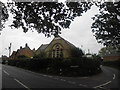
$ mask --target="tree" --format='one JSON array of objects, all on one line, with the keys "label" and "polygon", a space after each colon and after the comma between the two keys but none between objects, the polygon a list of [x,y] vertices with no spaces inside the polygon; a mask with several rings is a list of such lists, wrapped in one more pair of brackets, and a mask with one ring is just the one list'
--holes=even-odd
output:
[{"label": "tree", "polygon": [[5,5],[1,2],[0,3],[0,32],[4,27],[4,23],[8,18],[9,17],[7,9]]},{"label": "tree", "polygon": [[82,50],[78,48],[72,48],[71,52],[72,58],[79,58],[80,57],[81,58],[84,54]]},{"label": "tree", "polygon": [[107,50],[107,49],[108,48],[104,47],[100,49],[99,54],[99,55],[103,57],[105,55],[108,53]]},{"label": "tree", "polygon": [[104,47],[100,49],[99,54],[99,55],[103,57],[104,56],[110,54],[120,53],[120,48],[119,50],[120,46],[114,47],[116,46],[110,46],[108,47]]},{"label": "tree", "polygon": [[[95,36],[98,41],[98,43],[102,43],[107,46],[110,45],[120,45],[120,5],[120,1],[118,2],[68,2],[64,3],[56,2],[11,2],[13,3],[8,2],[8,6],[10,9],[10,14],[11,12],[14,16],[13,24],[10,26],[17,28],[22,27],[24,32],[26,32],[29,30],[27,29],[35,30],[33,29],[37,30],[38,33],[43,33],[47,36],[48,36],[61,33],[61,28],[69,28],[70,25],[74,18],[82,15],[82,13],[83,13],[90,9],[93,4],[94,4],[99,7],[99,11],[101,12],[93,17],[94,22],[92,25],[92,30]],[[6,18],[1,19],[3,20],[3,21],[7,19],[8,17],[7,11],[5,7],[4,6],[3,10],[2,16]],[[1,5],[3,6],[5,5]]]},{"label": "tree", "polygon": [[24,55],[21,55],[16,58],[21,59],[25,59],[30,58]]},{"label": "tree", "polygon": [[96,15],[95,16],[94,18],[93,16],[94,23],[92,25],[92,30],[95,35],[95,36],[99,43],[102,43],[107,46],[113,46],[120,45],[120,1],[118,2],[112,2],[96,3],[96,4],[100,9],[99,8],[100,12],[100,13]]},{"label": "tree", "polygon": [[27,33],[28,29],[35,30],[33,29],[37,30],[38,33],[43,33],[47,36],[48,36],[60,33],[62,27],[63,28],[69,28],[69,27],[71,23],[74,19],[75,17],[80,16],[89,9],[92,5],[92,3],[88,2],[68,2],[64,3],[60,2],[15,2],[11,3],[8,3],[8,5],[10,9],[10,14],[11,12],[14,16],[13,24],[10,26],[13,27],[17,28],[22,27],[25,33],[26,31]]}]

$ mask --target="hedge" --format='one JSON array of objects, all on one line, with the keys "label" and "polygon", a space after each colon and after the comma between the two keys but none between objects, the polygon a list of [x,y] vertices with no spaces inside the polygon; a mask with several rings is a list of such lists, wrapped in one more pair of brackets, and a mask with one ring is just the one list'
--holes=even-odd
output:
[{"label": "hedge", "polygon": [[96,73],[101,72],[100,66],[101,64],[101,60],[92,59],[84,57],[80,58],[73,58],[68,60],[57,58],[53,59],[49,58],[44,59],[46,58],[40,58],[36,59],[38,58],[32,59],[26,59],[12,60],[8,60],[8,65],[16,66],[22,68],[31,70],[36,71],[42,73],[50,74],[55,75],[70,76],[80,76],[89,75],[98,74]]},{"label": "hedge", "polygon": [[102,62],[102,65],[107,66],[113,67],[118,69],[119,71],[120,69],[120,60],[115,60],[117,61],[106,61]]}]

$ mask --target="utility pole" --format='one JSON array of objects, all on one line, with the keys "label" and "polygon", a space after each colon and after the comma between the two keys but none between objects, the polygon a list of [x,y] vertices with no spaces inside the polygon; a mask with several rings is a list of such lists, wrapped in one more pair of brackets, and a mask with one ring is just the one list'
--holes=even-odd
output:
[{"label": "utility pole", "polygon": [[11,51],[11,47],[12,43],[11,42],[9,48],[8,46],[9,52],[9,56],[10,58]]}]

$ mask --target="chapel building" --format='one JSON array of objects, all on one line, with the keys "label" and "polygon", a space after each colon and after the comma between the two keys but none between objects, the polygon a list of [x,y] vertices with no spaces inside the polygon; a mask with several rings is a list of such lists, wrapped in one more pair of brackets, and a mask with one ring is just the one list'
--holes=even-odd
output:
[{"label": "chapel building", "polygon": [[48,44],[43,44],[36,50],[35,55],[39,55],[44,54],[45,57],[48,58],[71,58],[72,57],[71,53],[72,55],[72,49],[77,47],[75,47],[75,46],[66,40],[61,37],[62,36],[56,35],[58,36],[55,36],[53,40]]}]

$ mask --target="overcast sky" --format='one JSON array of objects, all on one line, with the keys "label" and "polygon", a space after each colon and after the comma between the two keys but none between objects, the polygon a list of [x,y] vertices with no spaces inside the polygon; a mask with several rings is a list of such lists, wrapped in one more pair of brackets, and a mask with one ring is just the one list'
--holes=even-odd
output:
[{"label": "overcast sky", "polygon": [[[96,14],[98,13],[98,8],[94,6],[90,10],[83,14],[83,15],[84,16],[78,17],[71,23],[70,28],[71,29],[62,29],[62,34],[60,36],[64,38],[66,40],[70,42],[75,45],[75,46],[80,48],[87,53],[88,51],[89,48],[90,50],[90,52],[93,53],[98,53],[99,50],[103,47],[102,44],[98,44],[97,41],[93,35],[91,28],[91,26],[93,22],[94,21],[90,18],[92,17]],[[53,36],[49,38],[45,37],[43,33],[39,34],[35,31],[35,32],[30,31],[26,33],[23,33],[23,30],[21,28],[17,29],[11,29],[11,28],[7,26],[10,25],[11,21],[11,16],[7,22],[6,22],[5,26],[6,26],[1,33],[3,33],[0,36],[0,57],[3,53],[3,55],[7,55],[8,57],[8,47],[11,42],[12,44],[12,51],[15,51],[20,48],[20,46],[24,47],[26,42],[27,44],[28,42],[28,45],[32,50],[33,48],[38,49],[38,46],[39,48],[41,44],[46,44],[50,43],[53,38],[54,38]],[[83,47],[80,46],[82,45]]]}]

